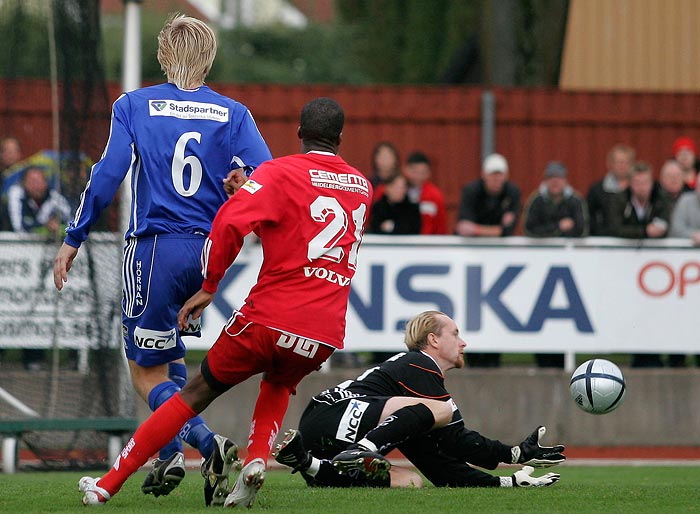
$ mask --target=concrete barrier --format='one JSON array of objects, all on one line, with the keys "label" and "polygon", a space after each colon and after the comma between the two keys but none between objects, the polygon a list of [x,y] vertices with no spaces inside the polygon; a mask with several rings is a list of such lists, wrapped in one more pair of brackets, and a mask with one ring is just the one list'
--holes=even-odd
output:
[{"label": "concrete barrier", "polygon": [[[700,446],[700,409],[697,402],[700,397],[700,369],[623,369],[628,389],[624,402],[617,410],[602,416],[588,414],[578,408],[569,395],[569,374],[558,370],[516,367],[496,369],[472,369],[452,370],[447,373],[447,386],[464,417],[466,425],[488,437],[510,444],[519,442],[539,424],[547,425],[548,431],[547,442],[578,446]],[[242,445],[246,443],[255,400],[259,389],[259,377],[254,377],[215,400],[202,416],[213,430],[231,437]],[[298,388],[297,395],[292,398],[281,430],[297,426],[301,414],[311,396],[326,388],[358,375],[362,370],[336,369],[326,373],[315,373],[305,378]],[[139,400],[137,418],[142,421],[149,413],[147,406]],[[197,371],[191,368],[190,377]]]}]

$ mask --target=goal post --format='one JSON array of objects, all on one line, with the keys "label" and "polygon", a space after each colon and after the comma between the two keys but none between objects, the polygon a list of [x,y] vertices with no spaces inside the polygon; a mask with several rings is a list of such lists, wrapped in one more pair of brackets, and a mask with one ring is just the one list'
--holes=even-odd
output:
[{"label": "goal post", "polygon": [[[87,423],[61,426],[60,419],[133,419],[135,415],[134,396],[121,343],[121,277],[122,241],[117,233],[94,233],[81,248],[74,262],[63,291],[57,292],[53,283],[53,259],[59,245],[38,236],[0,232],[0,303],[4,306],[0,313],[0,346],[4,353],[0,378],[0,420],[34,420],[22,434],[20,449],[30,450],[29,460],[43,468],[81,468],[105,465],[109,433]],[[37,369],[25,369],[20,354],[27,349],[39,349],[44,354]],[[51,430],[51,424],[41,424],[40,419],[53,419],[56,430]]]}]

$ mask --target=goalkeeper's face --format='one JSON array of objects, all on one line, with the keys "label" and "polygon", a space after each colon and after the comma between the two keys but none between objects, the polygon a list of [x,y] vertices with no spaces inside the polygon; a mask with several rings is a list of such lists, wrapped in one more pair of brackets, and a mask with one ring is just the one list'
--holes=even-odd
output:
[{"label": "goalkeeper's face", "polygon": [[455,322],[450,318],[444,315],[444,322],[440,331],[437,337],[439,344],[439,352],[441,360],[445,361],[451,365],[449,369],[452,367],[461,369],[464,365],[464,350],[466,346],[466,342],[460,337],[458,328]]}]

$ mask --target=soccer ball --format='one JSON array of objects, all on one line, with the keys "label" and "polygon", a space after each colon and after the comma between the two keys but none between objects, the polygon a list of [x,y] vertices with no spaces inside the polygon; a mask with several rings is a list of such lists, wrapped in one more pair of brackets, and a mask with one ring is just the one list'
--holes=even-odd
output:
[{"label": "soccer ball", "polygon": [[604,414],[615,410],[623,401],[626,390],[625,380],[618,366],[608,360],[600,359],[592,359],[580,365],[572,375],[570,386],[571,395],[578,407],[587,412],[594,414]]}]

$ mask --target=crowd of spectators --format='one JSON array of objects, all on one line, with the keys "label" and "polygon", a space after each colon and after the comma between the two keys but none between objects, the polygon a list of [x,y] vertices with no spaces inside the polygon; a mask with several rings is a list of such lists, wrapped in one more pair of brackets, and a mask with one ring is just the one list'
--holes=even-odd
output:
[{"label": "crowd of spectators", "polygon": [[[607,153],[605,176],[591,184],[585,195],[575,190],[568,181],[568,172],[565,162],[552,160],[546,164],[539,187],[528,195],[523,208],[521,188],[510,180],[508,162],[505,156],[497,153],[490,154],[483,160],[479,178],[463,185],[455,227],[447,227],[444,196],[437,186],[430,181],[431,165],[430,158],[420,151],[413,151],[402,166],[396,146],[388,142],[381,142],[374,148],[372,181],[376,188],[368,232],[380,234],[454,234],[466,237],[505,237],[515,235],[519,228],[525,236],[537,238],[603,236],[632,239],[683,238],[700,247],[700,188],[696,187],[698,170],[697,147],[692,139],[684,136],[674,142],[668,159],[660,168],[657,181],[651,164],[637,159],[635,148],[624,144],[616,144]],[[496,353],[468,353],[468,365],[478,367],[498,367],[502,356]],[[631,365],[637,367],[659,367],[665,365],[662,356],[657,354],[633,354]],[[560,354],[535,354],[538,367],[563,367],[564,357]],[[668,366],[681,367],[686,365],[686,355],[668,355]]]},{"label": "crowd of spectators", "polygon": [[[370,180],[375,188],[368,229],[369,234],[431,235],[454,234],[466,237],[505,237],[515,235],[519,228],[528,237],[567,237],[604,236],[637,239],[670,237],[685,238],[700,248],[700,188],[696,187],[698,168],[697,147],[692,139],[684,136],[673,142],[670,158],[660,167],[657,182],[650,164],[637,160],[634,148],[624,144],[616,144],[607,152],[606,171],[602,179],[592,183],[584,196],[569,184],[566,163],[552,160],[545,165],[540,186],[528,195],[523,207],[521,188],[510,180],[508,161],[504,155],[493,153],[483,160],[479,178],[463,185],[455,226],[448,227],[444,194],[431,180],[432,162],[426,154],[418,150],[411,152],[403,163],[395,144],[383,140],[373,148]],[[3,190],[0,199],[0,230],[53,234],[62,229],[70,218],[72,208],[66,199],[50,187],[46,177],[47,171],[35,166],[28,166],[17,183]],[[23,159],[19,141],[12,136],[0,140],[0,170],[4,176]],[[496,367],[500,365],[500,354],[469,353],[469,366]],[[663,365],[662,356],[654,354],[632,355],[632,366],[655,367]],[[563,354],[535,354],[538,367],[563,367]],[[685,355],[668,355],[668,365],[674,367],[686,366]],[[25,366],[33,365],[33,359],[27,357]]]},{"label": "crowd of spectators", "polygon": [[661,165],[656,181],[654,170],[649,163],[636,159],[636,151],[628,145],[618,144],[608,150],[605,175],[591,184],[584,196],[569,184],[566,163],[552,160],[546,164],[539,187],[527,196],[523,206],[521,188],[509,178],[509,165],[506,157],[495,152],[483,160],[479,178],[463,185],[455,226],[448,228],[444,194],[431,180],[432,166],[430,158],[421,151],[413,151],[403,163],[395,146],[387,141],[379,142],[373,150],[371,181],[375,188],[369,233],[381,234],[455,234],[466,237],[505,237],[515,235],[519,230],[528,237],[571,237],[604,236],[634,239],[677,237],[688,238],[695,246],[700,246],[700,197],[696,195],[697,151],[693,139],[681,136],[673,144],[671,157]]}]

